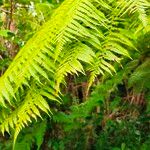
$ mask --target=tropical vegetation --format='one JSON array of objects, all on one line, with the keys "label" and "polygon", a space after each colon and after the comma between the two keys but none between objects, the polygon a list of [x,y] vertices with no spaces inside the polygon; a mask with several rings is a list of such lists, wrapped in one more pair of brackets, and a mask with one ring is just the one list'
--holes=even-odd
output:
[{"label": "tropical vegetation", "polygon": [[18,0],[17,2],[13,0],[0,0],[0,7],[1,14],[0,23],[0,102],[0,129],[1,133],[0,138],[0,149],[5,150],[13,149],[16,150],[65,150],[69,149],[74,150],[150,150],[150,41],[150,2],[147,0],[68,0],[61,1],[57,0]]}]

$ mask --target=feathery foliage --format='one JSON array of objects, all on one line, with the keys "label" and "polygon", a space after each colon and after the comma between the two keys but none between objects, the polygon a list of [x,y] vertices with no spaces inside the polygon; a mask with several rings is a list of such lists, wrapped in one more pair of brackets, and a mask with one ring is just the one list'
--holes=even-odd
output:
[{"label": "feathery foliage", "polygon": [[5,73],[0,79],[0,109],[2,114],[0,118],[0,129],[4,134],[4,131],[10,132],[11,128],[15,130],[15,140],[20,130],[31,122],[32,122],[32,118],[37,119],[37,117],[41,117],[41,111],[49,114],[50,109],[48,104],[48,100],[60,101],[59,95],[61,92],[60,84],[65,82],[65,77],[69,74],[90,73],[89,80],[89,88],[97,75],[107,72],[111,74],[116,71],[113,65],[113,61],[120,63],[122,56],[126,56],[130,58],[129,51],[127,50],[135,50],[134,42],[135,38],[134,37],[135,27],[141,26],[144,28],[147,24],[147,10],[150,5],[147,0],[123,0],[117,1],[113,0],[65,0],[55,11],[48,22],[44,24],[40,31],[37,32],[26,44],[19,52]]}]

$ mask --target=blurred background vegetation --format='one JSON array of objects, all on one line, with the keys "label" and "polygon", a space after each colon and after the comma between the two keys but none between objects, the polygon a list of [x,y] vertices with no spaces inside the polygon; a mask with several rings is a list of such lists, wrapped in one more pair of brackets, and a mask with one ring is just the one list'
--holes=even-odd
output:
[{"label": "blurred background vegetation", "polygon": [[[85,92],[87,87],[87,77],[83,75],[78,76],[74,75],[67,76],[67,87],[64,87],[62,99],[63,100],[61,105],[57,104],[51,102],[53,115],[51,118],[45,115],[44,119],[33,122],[29,127],[22,130],[16,142],[15,150],[94,150],[150,150],[150,41],[150,33],[143,34],[140,32],[137,37],[138,39],[135,43],[139,51],[131,52],[132,60],[127,58],[122,61],[122,67],[116,64],[117,73],[111,77],[108,73],[103,77],[100,76],[95,82],[90,91],[90,96],[87,97]],[[55,8],[56,8],[61,4],[62,0],[13,0],[0,0],[0,75],[3,74],[18,51],[34,33],[40,29],[41,25],[49,19]],[[10,150],[12,146],[13,137],[6,132],[5,131],[5,136],[0,135],[0,150]]]}]

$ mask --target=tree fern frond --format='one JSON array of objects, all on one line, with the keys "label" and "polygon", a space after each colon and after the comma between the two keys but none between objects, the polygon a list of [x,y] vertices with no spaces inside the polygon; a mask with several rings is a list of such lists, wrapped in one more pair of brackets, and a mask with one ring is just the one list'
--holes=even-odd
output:
[{"label": "tree fern frond", "polygon": [[82,43],[76,43],[73,45],[69,46],[60,54],[62,54],[61,59],[62,60],[60,64],[58,65],[55,76],[57,80],[57,88],[56,88],[58,91],[60,84],[64,78],[68,73],[71,74],[77,74],[77,71],[83,73],[84,73],[84,71],[81,63],[79,62],[82,61],[87,63],[91,63],[91,62],[94,58],[95,54],[91,48],[86,45]]},{"label": "tree fern frond", "polygon": [[[57,92],[60,91],[60,84],[64,81],[67,74],[78,74],[79,72],[84,73],[84,71],[90,71],[91,75],[90,74],[89,86],[94,81],[95,77],[106,72],[111,74],[116,71],[112,64],[114,62],[120,62],[120,56],[125,56],[130,57],[128,49],[136,49],[133,43],[133,39],[123,33],[128,29],[126,17],[124,14],[124,9],[127,15],[137,3],[133,3],[133,0],[119,1],[120,4],[114,3],[112,6],[112,1],[94,0],[65,0],[59,8],[54,13],[49,21],[43,25],[43,26],[26,44],[19,52],[5,73],[0,79],[0,110],[3,110],[4,115],[1,120],[1,132],[9,131],[10,127],[15,129],[15,139],[22,128],[35,118],[40,117],[40,110],[48,114],[50,110],[46,100],[53,100],[59,102],[59,97]],[[128,4],[134,5],[128,9],[127,8]],[[143,10],[146,7],[144,2]],[[37,87],[32,86],[33,82]],[[138,20],[136,26],[140,24]],[[134,29],[130,31],[134,33]],[[106,7],[108,11],[104,10]],[[131,14],[131,20],[133,19]]]},{"label": "tree fern frond", "polygon": [[[32,77],[36,79],[40,84],[39,75],[47,79],[49,78],[47,72],[51,71],[52,73],[56,71],[52,69],[55,65],[52,61],[48,66],[47,63],[49,58],[56,60],[59,54],[62,49],[63,45],[68,42],[71,41],[73,36],[79,38],[79,37],[83,38],[91,38],[96,39],[96,37],[92,35],[84,25],[82,25],[86,19],[83,20],[83,17],[80,17],[81,12],[82,13],[89,17],[99,24],[104,24],[104,14],[97,10],[97,9],[90,1],[86,0],[77,0],[75,1],[71,0],[64,2],[55,12],[52,17],[37,34],[34,35],[32,39],[28,41],[26,45],[22,48],[12,63],[9,68],[1,79],[0,84],[1,82],[0,89],[2,91],[0,94],[2,105],[4,105],[4,98],[10,102],[10,96],[15,96],[11,94],[15,93],[22,85],[28,83]],[[8,90],[5,84],[5,79],[9,83],[10,87]],[[47,61],[43,60],[43,56],[44,54]],[[76,20],[77,15],[81,19]],[[81,20],[83,23],[79,23]],[[55,53],[54,53],[55,47],[56,49]],[[41,65],[40,61],[43,61]],[[14,91],[11,90],[14,89]]]},{"label": "tree fern frond", "polygon": [[[93,5],[98,1],[92,0],[78,0],[74,1],[72,0],[68,0],[63,3],[55,12],[52,17],[37,34],[34,35],[32,39],[28,41],[26,45],[22,48],[7,71],[5,73],[1,80],[0,90],[2,91],[0,94],[2,105],[6,104],[5,103],[4,98],[10,102],[10,97],[15,97],[14,93],[16,93],[18,89],[24,84],[26,85],[30,80],[32,76],[37,82],[41,83],[39,75],[47,79],[52,78],[48,76],[47,72],[55,72],[55,63],[49,63],[49,58],[56,61],[65,44],[75,40],[76,41],[82,39],[96,48],[100,48],[101,46],[99,39],[99,29],[98,25],[103,26],[107,28],[107,20],[104,14]],[[121,46],[111,41],[111,44],[107,45],[108,49],[124,55],[129,56],[128,52]],[[93,24],[92,29],[98,34],[93,35],[90,30],[91,28],[88,24]],[[5,80],[10,85],[8,90],[5,84]],[[129,42],[127,43],[132,45]],[[53,75],[48,74],[51,76]]]},{"label": "tree fern frond", "polygon": [[42,118],[39,110],[40,110],[48,114],[49,116],[50,110],[49,105],[39,92],[34,90],[29,90],[29,91],[26,96],[24,100],[20,103],[18,108],[17,108],[5,117],[3,121],[0,126],[0,129],[4,135],[4,131],[10,132],[10,128],[15,129],[14,141],[15,139],[16,141],[17,136],[22,128],[26,126],[28,126],[29,122],[33,122],[31,120],[32,118],[36,120],[37,120],[37,116],[38,117]]},{"label": "tree fern frond", "polygon": [[[41,89],[41,92],[39,94],[37,89],[33,91],[32,89],[34,89],[31,85],[31,81],[33,81],[37,84],[42,86],[50,84],[50,86],[54,87],[55,81],[58,83],[59,80],[56,80],[55,74],[54,72],[57,70],[56,66],[61,66],[62,73],[63,77],[69,72],[68,68],[68,64],[70,63],[70,71],[74,73],[83,70],[82,66],[78,60],[88,62],[95,53],[90,51],[86,56],[88,56],[87,59],[81,57],[86,53],[82,52],[76,54],[76,58],[72,62],[67,61],[66,65],[62,64],[59,55],[65,45],[66,44],[72,41],[77,41],[83,38],[88,41],[88,37],[92,41],[98,41],[96,36],[93,36],[89,28],[88,30],[87,25],[92,24],[93,29],[98,31],[97,29],[97,25],[105,25],[105,17],[90,1],[86,0],[70,0],[64,2],[55,12],[50,20],[43,27],[38,33],[34,35],[20,51],[17,55],[14,60],[5,73],[0,79],[0,93],[1,103],[2,107],[6,107],[10,110],[5,115],[1,124],[1,132],[8,131],[9,133],[10,127],[15,129],[15,140],[21,129],[30,122],[31,122],[31,118],[36,118],[41,116],[39,109],[47,113],[49,110],[48,105],[42,96],[58,101],[56,97],[55,91],[49,92],[48,88]],[[16,96],[20,89],[26,94],[19,99],[17,99],[18,107],[16,105],[14,111],[8,104],[8,102],[13,106]],[[90,48],[82,45],[81,51],[85,48],[87,53]],[[30,87],[29,93],[26,93],[27,88],[26,86]],[[81,12],[85,16],[81,16]],[[70,58],[74,57],[74,53]],[[88,16],[88,19],[83,17]],[[71,54],[69,51],[68,56]]]},{"label": "tree fern frond", "polygon": [[145,10],[150,8],[150,3],[146,0],[131,0],[127,1],[121,1],[118,3],[122,6],[123,6],[118,15],[122,15],[121,16],[127,13],[128,12],[133,13],[137,13],[139,18],[141,21],[144,27],[146,27],[148,23],[148,16],[146,12],[147,11]]}]

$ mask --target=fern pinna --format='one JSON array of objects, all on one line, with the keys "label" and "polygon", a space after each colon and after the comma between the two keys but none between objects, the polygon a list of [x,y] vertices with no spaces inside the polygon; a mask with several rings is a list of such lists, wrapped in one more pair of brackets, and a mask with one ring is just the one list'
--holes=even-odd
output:
[{"label": "fern pinna", "polygon": [[61,92],[60,84],[65,82],[65,77],[67,74],[90,73],[89,78],[89,87],[90,87],[96,76],[107,72],[111,74],[116,71],[111,62],[116,62],[120,63],[122,56],[130,57],[128,50],[136,49],[133,42],[137,38],[134,38],[134,33],[138,27],[146,28],[148,22],[146,13],[147,9],[150,5],[146,0],[123,0],[117,1],[113,0],[65,0],[55,11],[48,22],[44,24],[40,31],[37,32],[26,44],[19,52],[5,73],[0,79],[0,108],[1,112],[0,121],[0,129],[4,135],[5,131],[10,132],[10,129],[14,130],[14,142],[21,129],[27,125],[34,119],[41,116],[42,111],[50,115],[51,113],[48,103],[49,100],[53,100],[60,103],[60,99],[59,95]]}]

